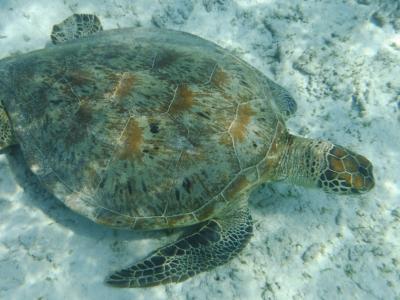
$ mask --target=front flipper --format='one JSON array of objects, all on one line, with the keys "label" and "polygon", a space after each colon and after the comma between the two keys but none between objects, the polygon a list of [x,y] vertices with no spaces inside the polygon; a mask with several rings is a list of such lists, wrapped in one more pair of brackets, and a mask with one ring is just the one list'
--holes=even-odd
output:
[{"label": "front flipper", "polygon": [[59,44],[68,41],[91,35],[95,33],[103,30],[101,23],[97,16],[92,14],[74,14],[69,17],[59,24],[53,26],[51,37],[53,44]]},{"label": "front flipper", "polygon": [[221,218],[209,220],[183,236],[173,243],[158,249],[146,258],[127,268],[114,273],[105,280],[109,284],[118,287],[145,287],[174,282],[180,282],[201,272],[212,269],[227,262],[242,250],[249,240],[252,234],[252,221],[247,206],[227,216],[221,216]]}]

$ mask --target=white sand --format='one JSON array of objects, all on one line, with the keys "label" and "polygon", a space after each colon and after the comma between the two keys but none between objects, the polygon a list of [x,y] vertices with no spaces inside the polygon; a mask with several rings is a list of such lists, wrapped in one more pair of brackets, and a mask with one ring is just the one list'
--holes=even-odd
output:
[{"label": "white sand", "polygon": [[[17,159],[11,159],[11,168],[3,154],[0,158],[0,299],[330,299],[400,299],[400,175],[400,3],[393,0],[307,0],[280,1],[268,0],[237,1],[221,0],[136,1],[120,0],[107,1],[47,0],[0,0],[0,57],[41,48],[49,41],[50,27],[74,12],[89,12],[98,14],[106,29],[129,26],[160,26],[187,31],[216,42],[232,51],[287,88],[298,101],[299,112],[287,123],[291,131],[308,137],[323,138],[348,146],[370,158],[374,165],[376,185],[373,191],[360,197],[327,195],[318,190],[309,190],[280,183],[266,186],[255,192],[250,199],[256,231],[250,243],[238,257],[226,265],[182,283],[146,289],[114,289],[103,284],[104,275],[133,262],[171,239],[171,234],[122,232],[96,225],[68,210],[58,201],[38,188],[33,178],[27,177]],[[11,169],[17,173],[17,181]]]}]

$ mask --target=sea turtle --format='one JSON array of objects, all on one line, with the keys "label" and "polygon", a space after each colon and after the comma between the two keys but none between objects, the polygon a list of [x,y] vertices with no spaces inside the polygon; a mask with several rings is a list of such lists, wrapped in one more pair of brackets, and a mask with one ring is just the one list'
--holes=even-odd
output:
[{"label": "sea turtle", "polygon": [[51,37],[54,45],[41,50],[0,60],[0,150],[19,143],[29,167],[44,186],[67,206],[97,223],[119,228],[150,230],[185,227],[184,233],[178,240],[158,249],[142,260],[109,276],[105,282],[118,287],[142,287],[181,281],[227,262],[242,250],[252,236],[252,222],[248,207],[248,198],[251,191],[261,183],[282,180],[339,194],[359,194],[370,190],[374,184],[371,163],[365,158],[345,148],[326,141],[308,139],[288,134],[284,121],[296,111],[296,103],[287,91],[247,63],[213,43],[188,33],[165,29],[129,28],[103,31],[98,17],[87,14],[75,14],[53,28]]}]

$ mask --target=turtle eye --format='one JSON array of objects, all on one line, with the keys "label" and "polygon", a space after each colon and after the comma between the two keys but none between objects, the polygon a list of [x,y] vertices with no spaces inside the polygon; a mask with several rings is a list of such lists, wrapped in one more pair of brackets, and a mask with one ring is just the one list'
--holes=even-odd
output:
[{"label": "turtle eye", "polygon": [[319,181],[319,186],[323,188],[325,191],[346,194],[357,194],[366,192],[373,188],[374,184],[372,165],[366,158],[343,147],[334,145],[326,155],[327,161],[327,169],[322,172]]}]

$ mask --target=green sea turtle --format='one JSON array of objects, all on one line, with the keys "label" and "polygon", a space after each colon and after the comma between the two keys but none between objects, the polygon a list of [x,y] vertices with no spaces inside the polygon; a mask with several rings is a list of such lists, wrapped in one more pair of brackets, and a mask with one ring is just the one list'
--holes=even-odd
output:
[{"label": "green sea turtle", "polygon": [[339,194],[359,194],[370,190],[374,184],[371,163],[365,158],[345,148],[326,141],[306,139],[289,134],[285,126],[285,119],[296,111],[296,103],[288,92],[250,65],[213,43],[184,32],[162,29],[129,28],[103,31],[98,19],[95,15],[75,14],[53,28],[52,39],[55,46],[0,60],[0,150],[19,143],[29,167],[44,186],[68,207],[98,223],[118,228],[150,230],[186,227],[185,233],[176,241],[158,249],[142,260],[109,276],[105,282],[118,287],[142,287],[181,281],[227,262],[242,250],[252,236],[252,222],[248,207],[248,198],[251,191],[261,183],[282,180]]}]

